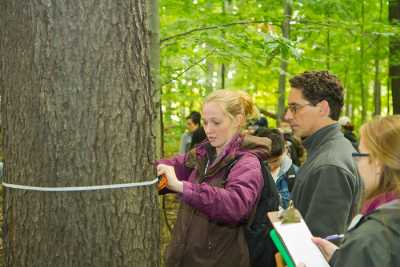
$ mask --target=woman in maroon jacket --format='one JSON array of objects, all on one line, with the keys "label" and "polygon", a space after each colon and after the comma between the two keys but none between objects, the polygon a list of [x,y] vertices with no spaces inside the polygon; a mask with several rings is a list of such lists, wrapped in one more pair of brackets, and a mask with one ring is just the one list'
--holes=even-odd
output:
[{"label": "woman in maroon jacket", "polygon": [[[241,135],[241,129],[246,123],[247,119],[255,114],[256,110],[249,96],[243,92],[224,90],[217,90],[207,97],[203,105],[203,111],[204,127],[208,140],[200,144],[186,154],[180,155],[168,160],[159,160],[157,167],[158,174],[168,176],[168,189],[179,194],[182,203],[179,211],[172,238],[166,254],[166,266],[171,267],[210,267],[215,266],[250,267],[248,249],[243,230],[243,222],[248,218],[256,203],[263,185],[263,179],[259,159],[266,160],[269,150],[270,144],[268,139],[253,136]],[[230,164],[236,160],[235,164],[230,168]]]}]

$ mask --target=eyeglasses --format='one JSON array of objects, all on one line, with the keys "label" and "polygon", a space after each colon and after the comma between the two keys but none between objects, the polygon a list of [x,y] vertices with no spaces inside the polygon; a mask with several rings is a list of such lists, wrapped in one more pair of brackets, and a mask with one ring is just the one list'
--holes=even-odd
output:
[{"label": "eyeglasses", "polygon": [[293,114],[295,114],[300,110],[306,106],[315,106],[315,105],[310,103],[302,104],[294,103],[290,103],[292,104],[288,104],[287,109]]},{"label": "eyeglasses", "polygon": [[353,154],[352,152],[352,157],[357,161],[363,157],[368,157],[371,155],[368,153],[364,153],[354,152]]}]

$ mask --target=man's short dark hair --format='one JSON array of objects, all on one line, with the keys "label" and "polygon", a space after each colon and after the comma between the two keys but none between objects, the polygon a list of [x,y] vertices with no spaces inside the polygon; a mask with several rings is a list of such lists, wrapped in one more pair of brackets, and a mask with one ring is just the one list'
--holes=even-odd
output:
[{"label": "man's short dark hair", "polygon": [[199,112],[195,111],[191,111],[191,112],[187,118],[185,119],[191,119],[194,124],[199,125],[201,124],[201,114]]},{"label": "man's short dark hair", "polygon": [[330,108],[330,112],[329,116],[334,120],[338,120],[340,113],[344,103],[343,88],[340,81],[335,75],[331,74],[327,71],[307,71],[303,73],[295,76],[289,80],[291,87],[301,90],[304,97],[307,100],[312,104],[315,105],[324,100],[328,102]]}]

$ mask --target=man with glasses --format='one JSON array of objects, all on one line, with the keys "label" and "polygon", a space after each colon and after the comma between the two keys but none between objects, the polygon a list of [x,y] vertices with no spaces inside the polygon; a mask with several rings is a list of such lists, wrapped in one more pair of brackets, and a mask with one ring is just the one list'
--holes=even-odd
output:
[{"label": "man with glasses", "polygon": [[343,105],[343,87],[335,76],[326,71],[317,71],[313,72],[305,72],[290,79],[291,90],[288,99],[288,109],[284,118],[289,122],[294,134],[302,138],[304,147],[307,151],[307,158],[297,174],[296,181],[292,194],[295,207],[299,209],[311,231],[314,236],[320,236],[324,237],[330,235],[344,233],[355,212],[355,208],[361,191],[360,181],[355,164],[352,158],[352,153],[356,152],[349,141],[344,137],[337,122]]}]

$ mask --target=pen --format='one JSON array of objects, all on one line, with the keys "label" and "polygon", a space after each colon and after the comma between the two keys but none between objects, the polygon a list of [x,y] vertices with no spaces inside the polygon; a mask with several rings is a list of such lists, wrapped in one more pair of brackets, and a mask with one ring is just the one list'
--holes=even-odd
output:
[{"label": "pen", "polygon": [[324,239],[330,241],[339,240],[337,239],[342,239],[344,236],[344,234],[333,234],[335,235],[330,235],[325,237]]}]

